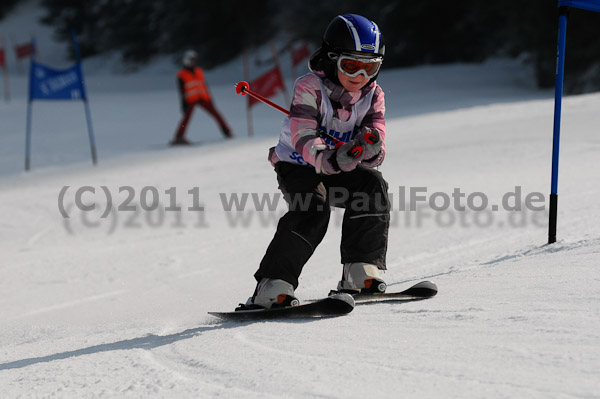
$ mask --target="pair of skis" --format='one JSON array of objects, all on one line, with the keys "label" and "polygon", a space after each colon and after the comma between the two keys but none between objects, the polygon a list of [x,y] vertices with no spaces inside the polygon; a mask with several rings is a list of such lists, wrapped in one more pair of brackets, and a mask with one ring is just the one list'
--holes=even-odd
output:
[{"label": "pair of skis", "polygon": [[432,282],[428,281],[424,281],[414,285],[407,289],[399,292],[383,293],[373,293],[369,294],[363,293],[352,294],[333,292],[326,298],[321,299],[292,307],[288,307],[265,309],[242,310],[230,312],[209,312],[209,314],[225,320],[234,321],[244,321],[278,319],[309,318],[316,318],[340,316],[351,312],[356,304],[372,303],[379,302],[406,302],[422,300],[430,298],[436,295],[438,291],[437,286]]}]

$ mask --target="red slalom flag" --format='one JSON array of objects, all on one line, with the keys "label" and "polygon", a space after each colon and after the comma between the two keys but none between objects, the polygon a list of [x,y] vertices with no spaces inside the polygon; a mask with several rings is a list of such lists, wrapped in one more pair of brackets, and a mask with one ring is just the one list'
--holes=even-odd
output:
[{"label": "red slalom flag", "polygon": [[[276,94],[278,89],[283,91],[284,87],[284,84],[280,69],[276,67],[271,70],[267,72],[250,83],[252,90],[266,98],[271,97]],[[254,104],[259,103],[259,101],[249,96],[248,105],[249,107]]]},{"label": "red slalom flag", "polygon": [[19,59],[25,58],[34,55],[35,51],[35,48],[32,41],[31,43],[27,43],[15,46],[15,50],[16,56]]},{"label": "red slalom flag", "polygon": [[309,49],[307,44],[303,43],[301,47],[298,48],[293,50],[291,54],[292,66],[294,67],[300,64],[302,61],[310,56],[310,49]]},{"label": "red slalom flag", "polygon": [[4,68],[6,66],[5,55],[4,49],[0,49],[0,68]]}]

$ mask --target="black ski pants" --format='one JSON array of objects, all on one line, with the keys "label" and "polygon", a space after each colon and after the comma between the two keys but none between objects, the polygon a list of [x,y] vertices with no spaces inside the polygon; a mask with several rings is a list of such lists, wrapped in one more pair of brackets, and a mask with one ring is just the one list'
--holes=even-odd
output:
[{"label": "black ski pants", "polygon": [[327,230],[332,206],[345,208],[342,227],[341,252],[341,263],[364,262],[374,264],[382,270],[386,270],[386,258],[390,212],[387,183],[379,171],[359,165],[355,170],[332,175],[318,175],[312,167],[279,162],[275,166],[280,189],[288,204],[289,210],[279,221],[276,232],[255,275],[257,282],[264,278],[281,279],[290,283],[296,288],[303,267],[322,240]]}]

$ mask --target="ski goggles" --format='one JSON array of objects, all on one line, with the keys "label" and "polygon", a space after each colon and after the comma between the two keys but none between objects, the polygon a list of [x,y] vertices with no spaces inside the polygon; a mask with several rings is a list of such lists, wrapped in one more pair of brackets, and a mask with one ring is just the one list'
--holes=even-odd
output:
[{"label": "ski goggles", "polygon": [[374,57],[365,57],[356,55],[329,53],[328,55],[330,59],[336,62],[339,71],[350,77],[355,77],[362,73],[367,78],[373,78],[379,71],[383,58],[382,56]]}]

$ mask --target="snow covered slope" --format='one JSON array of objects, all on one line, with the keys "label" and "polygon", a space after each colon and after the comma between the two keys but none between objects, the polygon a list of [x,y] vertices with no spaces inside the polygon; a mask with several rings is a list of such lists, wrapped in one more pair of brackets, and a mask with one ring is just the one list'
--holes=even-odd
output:
[{"label": "snow covered slope", "polygon": [[[438,397],[594,397],[599,389],[594,373],[600,363],[598,346],[599,282],[596,271],[600,246],[598,223],[597,111],[600,95],[567,98],[565,107],[558,245],[545,248],[545,212],[493,213],[493,222],[474,212],[395,212],[390,236],[389,271],[386,276],[393,289],[422,278],[434,279],[441,293],[430,301],[395,306],[385,304],[359,307],[347,317],[322,321],[243,324],[220,323],[205,312],[231,309],[253,290],[252,275],[272,235],[283,204],[275,212],[224,211],[223,199],[234,193],[277,193],[276,182],[264,154],[275,137],[146,152],[102,162],[95,168],[85,163],[43,169],[0,179],[3,217],[0,224],[1,282],[0,386],[7,397],[55,396],[64,397],[271,397],[346,397],[375,394]],[[548,191],[552,101],[545,100],[491,105],[389,120],[388,158],[382,169],[394,193],[402,187],[427,187],[429,192],[483,192],[494,202],[521,185],[523,194]],[[298,295],[304,299],[319,297],[335,286],[340,273],[338,254],[340,212],[335,213],[330,231],[303,273]],[[140,211],[143,188],[156,186],[163,210],[171,201],[165,190],[175,190],[182,212]],[[114,206],[122,205],[129,186],[139,212],[115,211],[100,219],[106,203],[102,185],[114,196]],[[77,188],[94,186],[97,194],[85,193],[83,202],[99,204],[96,212],[80,213],[73,204]],[[69,186],[64,202],[71,219],[60,216],[57,198],[64,186]],[[195,187],[204,212],[191,211]]]},{"label": "snow covered slope", "polygon": [[[276,178],[265,156],[276,140],[282,116],[261,105],[254,109],[257,138],[245,138],[245,102],[232,91],[239,74],[234,64],[208,75],[216,101],[238,134],[234,141],[223,141],[208,116],[197,113],[188,135],[204,144],[187,148],[166,147],[179,114],[171,73],[145,72],[129,77],[98,73],[89,75],[88,84],[101,162],[94,168],[90,162],[80,104],[35,104],[33,172],[21,173],[26,81],[16,79],[13,102],[0,105],[0,212],[0,390],[2,398],[61,397],[199,398],[327,397],[338,398],[369,396],[404,397],[599,398],[600,284],[597,267],[600,256],[599,161],[600,93],[568,98],[564,102],[560,174],[558,244],[546,247],[547,212],[525,209],[512,213],[502,208],[502,198],[510,206],[523,203],[532,192],[546,196],[549,192],[553,103],[550,92],[534,90],[526,66],[514,61],[496,61],[477,66],[461,65],[383,71],[380,79],[388,102],[388,156],[381,170],[389,182],[394,204],[386,278],[392,291],[424,278],[437,282],[441,292],[431,300],[398,305],[361,305],[347,316],[326,320],[258,323],[222,323],[206,312],[231,309],[250,295],[254,287],[252,276],[286,207],[281,200],[268,210],[251,200],[277,200]],[[301,299],[318,298],[334,288],[340,275],[339,246],[341,212],[335,210],[329,232],[304,270],[297,293]],[[484,194],[490,203],[481,213],[471,209],[435,211],[424,202],[413,212],[401,212],[401,193],[413,187],[441,201],[458,189],[477,206]],[[76,191],[82,188],[82,205],[97,204],[97,209],[85,212],[75,206]],[[237,211],[232,199],[249,195],[244,211]],[[74,110],[77,119],[64,116],[65,110]],[[153,195],[160,201],[156,210],[151,210]],[[105,214],[109,192],[113,209]]]}]

